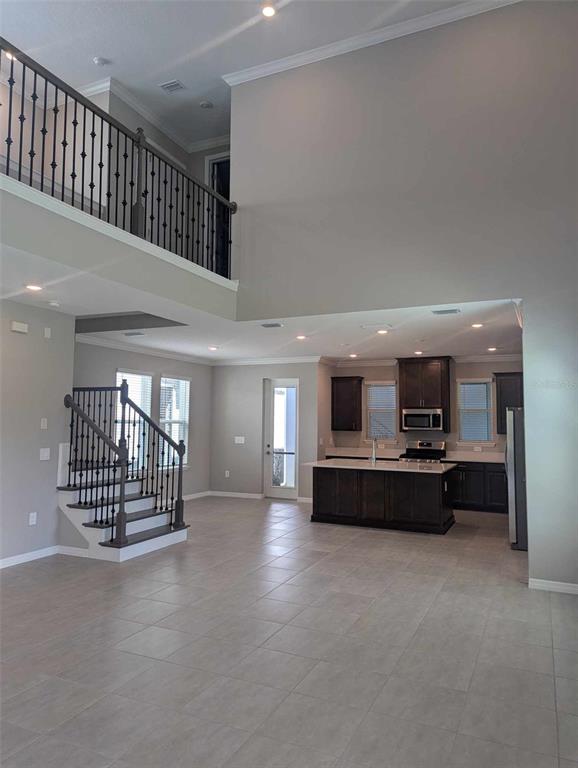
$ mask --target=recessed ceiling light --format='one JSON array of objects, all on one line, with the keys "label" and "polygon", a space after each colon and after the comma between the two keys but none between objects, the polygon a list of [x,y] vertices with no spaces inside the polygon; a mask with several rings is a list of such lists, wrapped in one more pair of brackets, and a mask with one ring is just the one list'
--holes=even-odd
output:
[{"label": "recessed ceiling light", "polygon": [[208,347],[209,351],[217,351],[218,349],[218,347],[216,346],[210,346]]},{"label": "recessed ceiling light", "polygon": [[97,66],[105,66],[111,63],[112,62],[108,59],[104,57],[99,56],[95,56],[93,59],[93,63]]},{"label": "recessed ceiling light", "polygon": [[381,329],[376,332],[380,335],[386,335],[388,332],[389,331],[385,329]]},{"label": "recessed ceiling light", "polygon": [[299,335],[295,337],[297,338],[296,339],[301,341],[306,340],[307,337],[304,335]]},{"label": "recessed ceiling light", "polygon": [[417,350],[413,353],[416,355],[418,355],[418,356],[423,354],[423,352],[419,350]]},{"label": "recessed ceiling light", "polygon": [[274,6],[269,3],[267,3],[262,6],[261,12],[266,18],[270,18],[272,17],[276,14],[276,10]]},{"label": "recessed ceiling light", "polygon": [[471,327],[475,329],[478,329],[483,327],[483,324],[481,323],[473,323]]},{"label": "recessed ceiling light", "polygon": [[353,358],[357,358],[358,355],[356,353],[352,353],[348,355],[350,356],[348,357]]},{"label": "recessed ceiling light", "polygon": [[492,347],[488,348],[489,353],[490,352],[494,352],[497,351],[497,348],[495,347]]},{"label": "recessed ceiling light", "polygon": [[209,100],[201,100],[203,101],[199,102],[199,107],[202,109],[212,109],[214,106],[213,102]]},{"label": "recessed ceiling light", "polygon": [[25,286],[27,290],[34,292],[37,292],[42,290],[42,286],[41,286],[34,284],[28,284]]}]

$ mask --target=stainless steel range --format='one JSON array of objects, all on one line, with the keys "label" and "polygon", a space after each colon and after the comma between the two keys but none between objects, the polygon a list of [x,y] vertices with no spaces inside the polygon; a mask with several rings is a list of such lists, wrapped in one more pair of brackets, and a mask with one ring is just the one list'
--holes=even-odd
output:
[{"label": "stainless steel range", "polygon": [[440,463],[442,459],[446,457],[446,445],[445,441],[430,441],[421,440],[417,441],[408,441],[406,445],[406,452],[399,457],[399,461],[403,462],[430,463]]}]

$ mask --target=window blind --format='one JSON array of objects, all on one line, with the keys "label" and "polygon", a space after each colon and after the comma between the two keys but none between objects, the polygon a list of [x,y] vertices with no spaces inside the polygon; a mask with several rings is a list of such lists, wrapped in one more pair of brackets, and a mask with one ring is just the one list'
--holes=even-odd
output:
[{"label": "window blind", "polygon": [[[150,375],[117,371],[116,378],[116,386],[120,387],[124,378],[128,385],[128,397],[132,400],[149,416],[151,415],[152,389],[152,378]],[[120,418],[120,398],[117,407],[117,417]]]},{"label": "window blind", "polygon": [[491,441],[491,382],[459,382],[459,410],[460,440],[473,442]]},{"label": "window blind", "polygon": [[396,394],[396,386],[394,382],[390,384],[368,384],[366,389],[367,395],[367,438],[372,439],[394,439],[397,433]]},{"label": "window blind", "polygon": [[184,441],[186,448],[182,463],[187,464],[188,446],[189,417],[190,381],[183,379],[166,377],[162,377],[160,391],[160,426],[175,442]]}]

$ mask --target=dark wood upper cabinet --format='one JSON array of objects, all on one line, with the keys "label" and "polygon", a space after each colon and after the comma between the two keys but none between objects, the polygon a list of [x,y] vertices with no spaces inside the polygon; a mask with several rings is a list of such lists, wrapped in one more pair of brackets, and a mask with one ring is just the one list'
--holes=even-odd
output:
[{"label": "dark wood upper cabinet", "polygon": [[497,434],[506,434],[506,408],[511,407],[523,407],[523,376],[522,372],[507,372],[503,373],[495,373],[496,389],[496,398]]},{"label": "dark wood upper cabinet", "polygon": [[336,431],[362,431],[362,387],[363,377],[354,377],[332,377],[331,424],[331,430]]},{"label": "dark wood upper cabinet", "polygon": [[450,432],[450,357],[439,357],[437,358],[412,358],[399,360],[399,385],[400,417],[402,409],[427,408],[441,408],[444,412],[443,424],[444,432]]}]

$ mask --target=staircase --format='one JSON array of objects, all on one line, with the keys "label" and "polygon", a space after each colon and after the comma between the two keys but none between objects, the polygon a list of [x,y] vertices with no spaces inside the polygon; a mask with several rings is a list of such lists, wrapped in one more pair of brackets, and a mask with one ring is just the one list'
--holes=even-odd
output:
[{"label": "staircase", "polygon": [[73,388],[73,395],[67,394],[63,404],[72,411],[65,465],[61,470],[61,483],[57,488],[60,509],[81,536],[81,546],[64,546],[62,550],[69,554],[119,562],[186,540],[188,531],[183,518],[182,478],[185,447],[184,441],[176,442],[129,398],[127,381],[123,380],[121,387],[89,387]]}]

